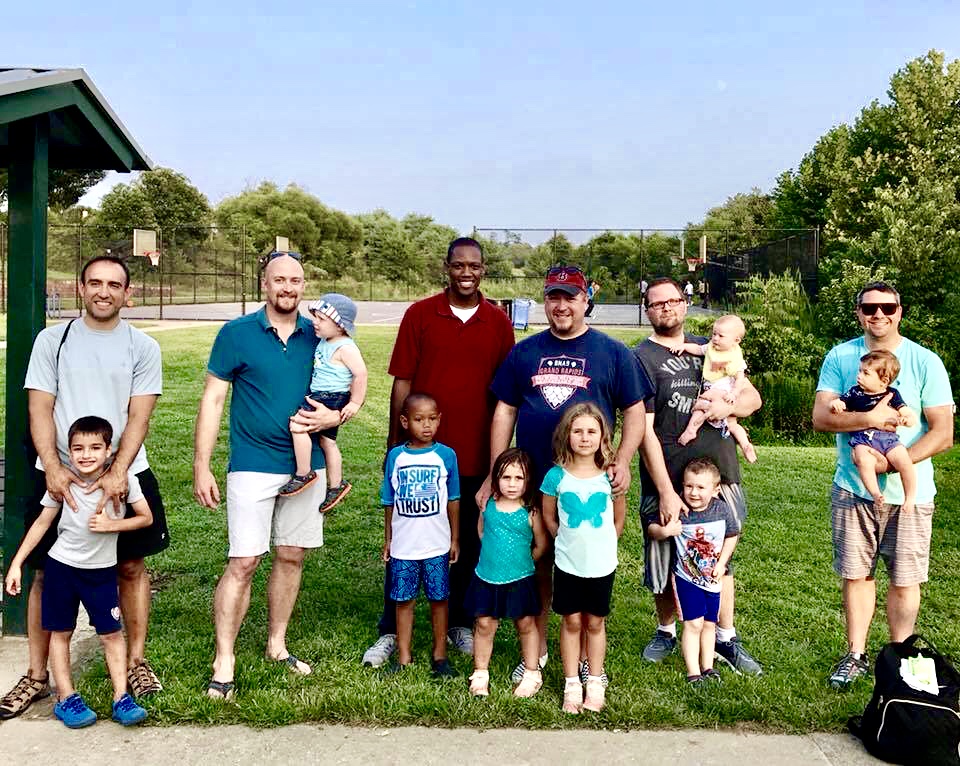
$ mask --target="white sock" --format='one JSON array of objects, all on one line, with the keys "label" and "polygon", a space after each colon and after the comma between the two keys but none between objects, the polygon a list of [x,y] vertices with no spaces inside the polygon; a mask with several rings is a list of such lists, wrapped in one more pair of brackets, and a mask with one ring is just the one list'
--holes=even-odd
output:
[{"label": "white sock", "polygon": [[718,626],[716,629],[716,640],[724,642],[730,642],[737,636],[735,628],[725,629]]},{"label": "white sock", "polygon": [[576,677],[565,677],[565,683],[566,687],[571,687],[580,686],[581,684],[579,677],[575,676]]},{"label": "white sock", "polygon": [[672,622],[667,625],[658,624],[657,629],[662,632],[670,635],[671,637],[676,638],[677,634],[676,627],[676,622]]},{"label": "white sock", "polygon": [[590,674],[587,678],[587,682],[589,683],[591,682],[602,683],[602,677],[597,675]]}]

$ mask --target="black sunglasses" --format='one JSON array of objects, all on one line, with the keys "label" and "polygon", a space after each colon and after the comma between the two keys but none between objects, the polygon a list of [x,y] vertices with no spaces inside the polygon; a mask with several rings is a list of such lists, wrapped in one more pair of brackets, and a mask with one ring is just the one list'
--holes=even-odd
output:
[{"label": "black sunglasses", "polygon": [[885,303],[861,303],[859,307],[862,313],[866,316],[873,316],[879,308],[885,316],[891,316],[896,313],[897,309],[899,308],[899,304],[895,303],[883,302]]},{"label": "black sunglasses", "polygon": [[293,251],[273,251],[267,255],[265,262],[269,262],[277,258],[283,257],[285,256],[290,257],[297,261],[302,261],[302,256],[300,253]]},{"label": "black sunglasses", "polygon": [[555,276],[560,274],[575,275],[583,275],[583,272],[577,266],[561,266],[557,267],[550,267],[547,273],[548,276]]}]

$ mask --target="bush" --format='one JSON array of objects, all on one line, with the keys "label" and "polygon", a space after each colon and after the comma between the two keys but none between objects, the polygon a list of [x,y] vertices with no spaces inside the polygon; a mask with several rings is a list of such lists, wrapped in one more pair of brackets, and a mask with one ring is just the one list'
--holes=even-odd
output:
[{"label": "bush", "polygon": [[813,432],[811,420],[816,390],[816,379],[808,375],[801,376],[778,374],[772,371],[750,377],[763,399],[763,407],[742,423],[749,429],[751,440],[759,444],[780,444],[785,442],[798,445],[819,445],[828,446],[833,443],[833,435]]}]

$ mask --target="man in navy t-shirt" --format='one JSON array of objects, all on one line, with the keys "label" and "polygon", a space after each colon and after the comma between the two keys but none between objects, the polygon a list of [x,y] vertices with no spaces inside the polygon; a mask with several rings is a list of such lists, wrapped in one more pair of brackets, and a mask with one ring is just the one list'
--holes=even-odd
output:
[{"label": "man in navy t-shirt", "polygon": [[[583,273],[575,266],[550,268],[545,281],[544,307],[549,329],[517,343],[499,368],[491,386],[497,401],[491,429],[491,465],[498,455],[508,447],[515,427],[517,446],[531,454],[534,474],[531,478],[537,488],[552,464],[552,434],[565,409],[572,404],[589,401],[598,405],[613,429],[618,409],[624,414],[621,438],[610,473],[614,494],[626,493],[630,482],[630,462],[639,447],[644,432],[645,412],[643,402],[652,392],[646,376],[635,357],[624,344],[588,326],[584,319],[587,308],[587,285]],[[545,662],[547,617],[551,599],[550,576],[552,557],[548,556],[539,562],[537,574],[545,611],[538,619],[541,641],[541,660]],[[489,477],[478,495],[478,504],[482,509],[490,489]]]}]

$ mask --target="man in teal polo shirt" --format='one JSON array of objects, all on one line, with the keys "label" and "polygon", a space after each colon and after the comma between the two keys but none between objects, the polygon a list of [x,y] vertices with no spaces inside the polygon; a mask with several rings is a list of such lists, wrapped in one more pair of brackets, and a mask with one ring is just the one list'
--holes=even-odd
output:
[{"label": "man in teal polo shirt", "polygon": [[[898,291],[885,282],[869,282],[857,296],[856,314],[865,335],[833,347],[822,364],[813,413],[814,429],[837,433],[837,461],[831,496],[834,568],[842,580],[848,650],[828,680],[831,686],[842,690],[870,670],[865,646],[876,603],[875,569],[879,558],[883,558],[890,577],[886,609],[890,639],[901,642],[913,633],[921,602],[921,584],[928,579],[929,556],[936,489],[931,457],[949,449],[953,442],[953,397],[945,366],[935,353],[899,335],[902,308]],[[915,426],[896,429],[917,470],[917,493],[914,511],[902,511],[904,495],[899,473],[879,477],[885,502],[878,511],[853,462],[849,432],[871,430],[895,430],[899,413],[889,405],[891,393],[868,412],[831,412],[830,402],[855,385],[862,355],[879,349],[894,353],[902,369],[893,384],[909,408],[922,415]],[[877,452],[878,469],[882,474],[888,470],[884,457]]]},{"label": "man in teal polo shirt", "polygon": [[[228,700],[234,697],[235,641],[249,604],[251,580],[262,556],[274,545],[274,556],[268,587],[269,623],[266,655],[302,675],[311,673],[310,666],[290,653],[286,646],[287,625],[298,595],[305,550],[323,545],[323,516],[317,511],[327,485],[323,475],[310,489],[291,497],[278,498],[278,490],[294,473],[295,461],[290,435],[290,415],[297,412],[308,386],[317,341],[311,322],[298,312],[304,289],[304,274],[298,254],[272,253],[261,278],[267,304],[260,311],[228,322],[218,334],[211,351],[205,386],[196,423],[194,470],[195,497],[201,505],[215,510],[220,502],[220,490],[210,467],[228,387],[234,384],[230,415],[230,455],[227,478],[228,563],[214,593],[216,652],[207,696]],[[339,415],[317,403],[314,413],[299,412],[294,419],[307,432],[339,424]],[[322,453],[315,445],[311,468],[323,471]]]}]

